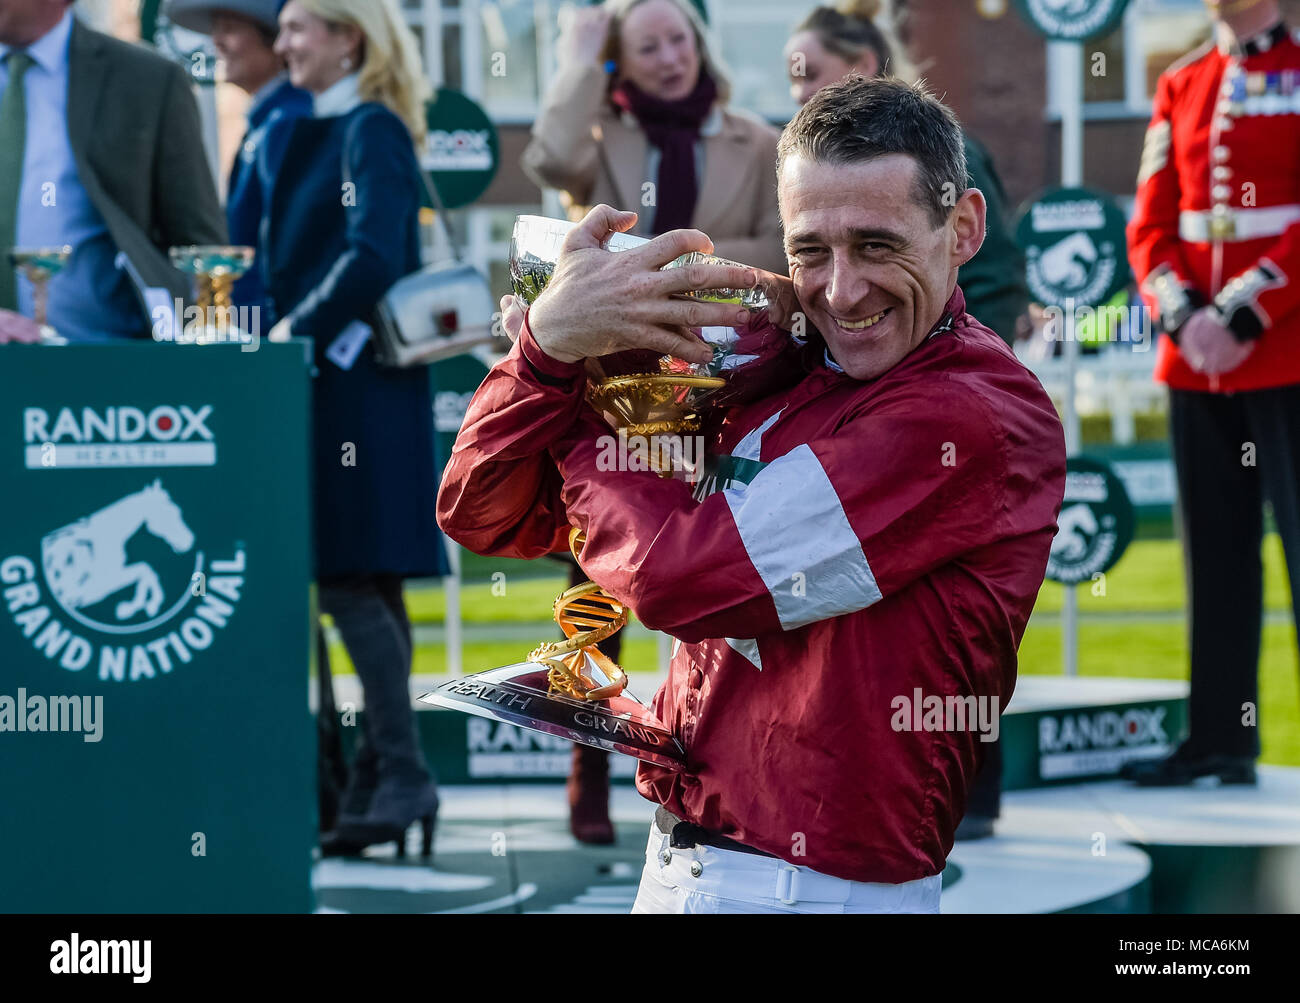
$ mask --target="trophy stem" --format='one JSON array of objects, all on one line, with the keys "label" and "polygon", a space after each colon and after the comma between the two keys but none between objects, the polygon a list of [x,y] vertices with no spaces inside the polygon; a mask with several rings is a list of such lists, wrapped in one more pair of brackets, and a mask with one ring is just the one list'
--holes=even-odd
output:
[{"label": "trophy stem", "polygon": [[229,309],[231,305],[231,294],[235,278],[231,273],[222,273],[213,276],[211,281],[212,293],[212,305],[221,315],[229,316]]},{"label": "trophy stem", "polygon": [[197,284],[197,304],[203,317],[207,319],[213,302],[214,280],[209,274],[199,274]]},{"label": "trophy stem", "polygon": [[[554,602],[554,619],[566,635],[565,641],[544,643],[533,650],[527,659],[548,668],[548,693],[562,693],[573,698],[595,702],[617,696],[627,685],[626,672],[596,646],[625,627],[628,617],[626,608],[615,598],[607,594],[594,582],[589,580],[564,591]],[[610,681],[601,686],[580,670],[589,657]],[[570,548],[576,560],[585,537],[576,527],[570,534]]]},{"label": "trophy stem", "polygon": [[36,325],[43,327],[47,325],[48,301],[48,275],[41,274],[35,276],[31,276],[33,296],[33,319]]}]

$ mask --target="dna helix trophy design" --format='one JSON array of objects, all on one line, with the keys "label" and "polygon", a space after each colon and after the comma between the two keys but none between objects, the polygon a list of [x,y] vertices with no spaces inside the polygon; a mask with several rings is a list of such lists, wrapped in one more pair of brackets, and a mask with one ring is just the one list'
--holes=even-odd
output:
[{"label": "dna helix trophy design", "polygon": [[[619,752],[672,769],[684,768],[684,749],[647,706],[627,691],[627,673],[595,646],[627,625],[629,609],[589,580],[559,594],[552,611],[565,639],[539,645],[520,663],[444,682],[419,700],[559,736],[580,743]],[[715,352],[709,363],[693,364],[664,355],[653,366],[634,364],[629,372],[608,373],[598,359],[594,368],[603,375],[588,380],[587,400],[622,437],[676,436],[700,430],[702,409],[709,397],[729,382],[723,374],[734,363],[735,331],[710,328],[703,335]],[[529,305],[539,296],[553,274],[563,240],[575,224],[547,217],[517,216],[511,247],[510,270],[513,291]],[[688,295],[717,302],[729,302],[757,310],[768,305],[759,289],[704,290]],[[605,243],[606,250],[621,251],[646,244],[648,239],[615,232]],[[669,268],[697,262],[734,264],[714,256],[692,251],[669,263]],[[672,476],[671,464],[652,449],[647,463],[662,476]],[[577,560],[585,538],[576,527],[569,534],[570,551]],[[634,359],[653,359],[653,353],[624,353]]]},{"label": "dna helix trophy design", "polygon": [[194,277],[197,296],[196,303],[202,323],[198,326],[186,325],[187,339],[199,344],[234,341],[245,342],[252,339],[238,324],[236,311],[231,302],[231,291],[236,280],[248,271],[254,261],[255,249],[247,246],[191,245],[170,248],[171,264],[180,271]]},{"label": "dna helix trophy design", "polygon": [[32,248],[14,247],[9,252],[10,261],[14,268],[22,272],[33,286],[33,319],[40,329],[42,344],[53,345],[66,344],[66,339],[61,336],[47,323],[48,305],[48,282],[63,269],[72,250],[69,245],[52,247]]}]

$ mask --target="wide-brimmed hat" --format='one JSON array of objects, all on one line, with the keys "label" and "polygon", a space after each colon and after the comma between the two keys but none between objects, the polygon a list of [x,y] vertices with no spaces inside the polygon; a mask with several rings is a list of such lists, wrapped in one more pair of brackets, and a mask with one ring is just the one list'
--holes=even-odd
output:
[{"label": "wide-brimmed hat", "polygon": [[216,13],[228,13],[246,18],[274,33],[278,31],[278,15],[286,0],[169,0],[164,10],[168,19],[181,27],[204,34],[211,34],[212,15]]}]

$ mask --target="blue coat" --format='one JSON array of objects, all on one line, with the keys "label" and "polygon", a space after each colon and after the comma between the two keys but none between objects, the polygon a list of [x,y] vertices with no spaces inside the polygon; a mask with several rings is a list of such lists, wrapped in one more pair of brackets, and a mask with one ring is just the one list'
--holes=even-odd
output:
[{"label": "blue coat", "polygon": [[[247,129],[233,163],[228,181],[226,211],[230,241],[234,245],[257,247],[263,205],[262,192],[256,163],[259,149],[272,126],[281,119],[294,119],[312,114],[312,99],[309,93],[292,85],[285,77],[253,105],[248,114]],[[255,267],[233,285],[232,302],[237,307],[259,307],[265,309],[265,292],[260,272]]]},{"label": "blue coat", "polygon": [[326,358],[325,350],[351,321],[369,322],[377,301],[393,282],[420,267],[418,224],[420,185],[413,143],[402,121],[378,103],[363,103],[345,115],[282,121],[271,128],[257,160],[263,190],[267,195],[259,242],[259,259],[270,305],[270,324],[290,316],[292,335],[314,341],[314,470],[315,535],[318,578],[381,572],[411,577],[447,574],[447,561],[435,520],[436,482],[430,379],[427,368],[391,369],[376,364],[372,337],[348,371]]}]

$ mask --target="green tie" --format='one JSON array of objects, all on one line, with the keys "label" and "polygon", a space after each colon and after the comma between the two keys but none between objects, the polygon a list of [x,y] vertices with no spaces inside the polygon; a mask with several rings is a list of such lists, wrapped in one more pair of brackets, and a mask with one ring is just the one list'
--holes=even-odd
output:
[{"label": "green tie", "polygon": [[15,245],[19,196],[22,180],[26,127],[24,74],[35,63],[26,51],[16,50],[7,54],[8,82],[0,101],[0,257],[0,309],[17,310],[17,298],[15,272],[8,258],[9,249]]}]

